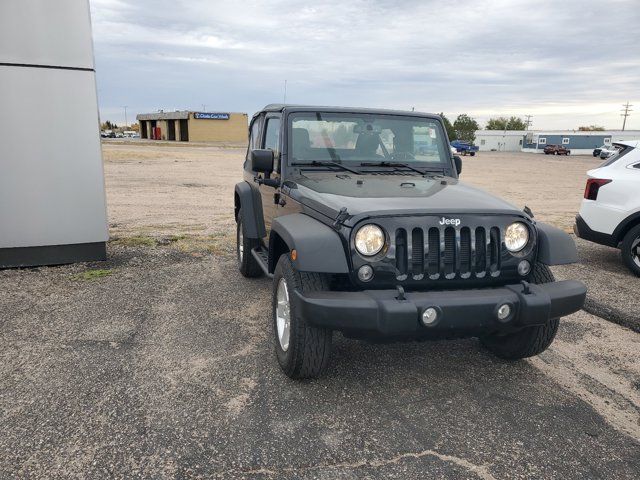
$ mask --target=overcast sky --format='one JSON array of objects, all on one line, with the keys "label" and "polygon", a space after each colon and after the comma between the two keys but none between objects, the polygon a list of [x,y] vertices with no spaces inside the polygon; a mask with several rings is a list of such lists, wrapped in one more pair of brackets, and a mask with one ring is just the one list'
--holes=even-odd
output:
[{"label": "overcast sky", "polygon": [[621,128],[620,105],[629,100],[636,110],[627,121],[627,128],[640,129],[640,1],[456,1],[397,0],[361,1],[270,1],[255,2],[200,0],[91,0],[99,101],[102,120],[124,120],[123,105],[128,105],[129,121],[139,112],[183,109],[218,111],[254,112],[267,103],[283,102],[285,78],[287,82],[287,103],[380,107],[443,112],[453,120],[458,113],[468,113],[482,123],[494,115],[532,115],[534,129],[573,128],[587,124],[599,124],[611,129]]}]

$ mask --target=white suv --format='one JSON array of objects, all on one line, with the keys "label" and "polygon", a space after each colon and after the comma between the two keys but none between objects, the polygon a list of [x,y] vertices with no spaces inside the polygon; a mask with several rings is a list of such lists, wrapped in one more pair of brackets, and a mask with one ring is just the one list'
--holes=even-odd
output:
[{"label": "white suv", "polygon": [[640,141],[615,142],[614,146],[618,151],[597,168],[587,172],[588,178],[579,214],[577,215],[574,230],[577,236],[586,240],[620,249],[623,260],[632,272],[640,277]]}]

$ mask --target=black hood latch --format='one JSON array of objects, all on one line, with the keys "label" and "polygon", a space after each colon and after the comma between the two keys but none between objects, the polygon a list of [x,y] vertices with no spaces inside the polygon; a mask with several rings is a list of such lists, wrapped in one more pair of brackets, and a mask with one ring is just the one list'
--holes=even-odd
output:
[{"label": "black hood latch", "polygon": [[350,216],[347,211],[347,207],[342,207],[344,208],[341,208],[334,221],[333,226],[334,229],[339,230],[345,220],[346,220],[351,217]]}]

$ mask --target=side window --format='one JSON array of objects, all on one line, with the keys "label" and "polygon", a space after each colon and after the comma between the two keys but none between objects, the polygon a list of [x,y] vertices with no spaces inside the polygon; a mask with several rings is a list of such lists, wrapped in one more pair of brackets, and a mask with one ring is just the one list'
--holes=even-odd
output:
[{"label": "side window", "polygon": [[280,131],[280,118],[273,117],[267,119],[265,133],[264,148],[267,149],[273,150],[274,154],[274,170],[279,172],[279,157],[280,147],[279,143],[280,139],[279,135]]},{"label": "side window", "polygon": [[260,126],[262,122],[262,117],[258,117],[251,124],[247,151],[245,163],[245,168],[249,168],[248,165],[251,150],[255,149],[260,148]]},{"label": "side window", "polygon": [[545,137],[541,137],[540,139],[539,137],[539,142],[537,142],[541,145],[545,145],[546,143],[546,139]]},{"label": "side window", "polygon": [[249,146],[250,150],[260,148],[259,144],[260,140],[259,131],[262,118],[257,118],[254,122],[252,126],[250,135]]},{"label": "side window", "polygon": [[564,145],[568,145],[570,142],[570,138],[566,137],[563,137],[562,140],[562,144]]}]

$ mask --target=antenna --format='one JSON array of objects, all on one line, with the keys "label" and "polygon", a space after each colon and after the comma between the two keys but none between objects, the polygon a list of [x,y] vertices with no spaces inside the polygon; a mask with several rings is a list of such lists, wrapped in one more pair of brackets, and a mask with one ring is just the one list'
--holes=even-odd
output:
[{"label": "antenna", "polygon": [[634,111],[628,108],[632,106],[627,100],[626,104],[621,105],[624,107],[621,111],[624,112],[620,115],[623,117],[623,122],[622,131],[626,130],[625,129],[627,117],[631,115],[630,114],[629,112]]}]

